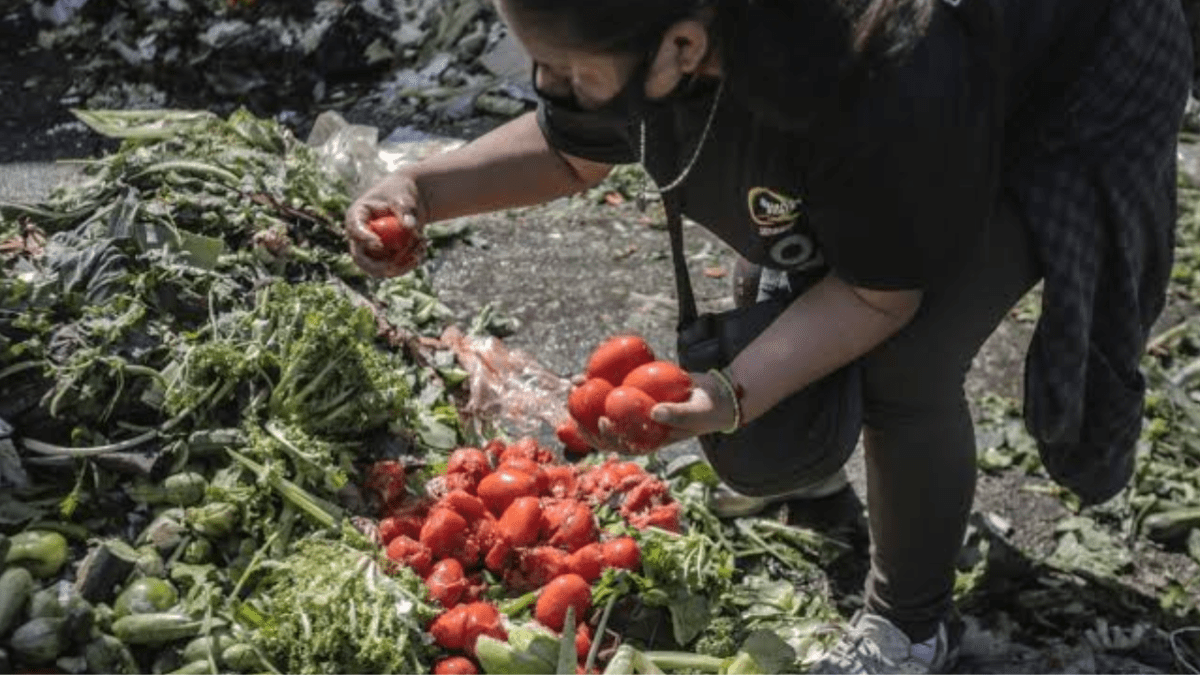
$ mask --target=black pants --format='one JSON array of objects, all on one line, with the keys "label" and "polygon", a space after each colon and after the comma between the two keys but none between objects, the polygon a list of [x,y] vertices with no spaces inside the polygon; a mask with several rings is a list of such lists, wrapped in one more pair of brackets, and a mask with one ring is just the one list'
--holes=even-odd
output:
[{"label": "black pants", "polygon": [[[864,358],[865,455],[867,474],[867,503],[871,536],[871,571],[867,581],[866,608],[891,620],[917,641],[930,637],[952,604],[955,558],[960,549],[973,500],[976,476],[976,450],[973,424],[964,393],[964,380],[979,349],[1016,302],[1037,282],[1039,275],[1027,228],[1007,201],[997,208],[985,233],[958,278],[938,289],[926,291],[916,317],[904,328]],[[735,297],[740,305],[757,296],[756,268],[742,260],[735,275]]]}]

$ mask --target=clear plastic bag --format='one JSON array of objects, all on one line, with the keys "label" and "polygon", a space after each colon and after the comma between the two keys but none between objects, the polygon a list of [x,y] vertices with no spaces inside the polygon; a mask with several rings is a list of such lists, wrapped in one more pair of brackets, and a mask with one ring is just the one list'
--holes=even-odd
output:
[{"label": "clear plastic bag", "polygon": [[567,419],[566,400],[571,388],[570,380],[553,373],[538,363],[533,356],[522,350],[509,348],[497,337],[465,335],[457,327],[451,326],[440,336],[443,346],[453,351],[460,365],[468,372],[469,400],[460,410],[463,419],[479,436],[488,436],[491,429],[502,429],[516,434],[551,435],[556,426]]},{"label": "clear plastic bag", "polygon": [[463,140],[430,135],[407,127],[396,128],[383,142],[379,141],[379,130],[374,126],[350,124],[337,111],[325,111],[315,121],[306,144],[315,150],[323,165],[346,181],[353,197],[359,195],[391,172],[405,165],[466,144]]}]

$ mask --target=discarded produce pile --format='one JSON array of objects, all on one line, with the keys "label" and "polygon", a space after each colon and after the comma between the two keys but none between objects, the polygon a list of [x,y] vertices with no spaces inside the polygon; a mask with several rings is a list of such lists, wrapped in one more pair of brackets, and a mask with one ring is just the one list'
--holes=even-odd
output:
[{"label": "discarded produce pile", "polygon": [[[202,112],[78,112],[89,127],[123,140],[119,152],[87,163],[85,175],[39,204],[0,204],[0,663],[0,670],[53,668],[68,672],[427,672],[436,664],[510,672],[667,667],[692,671],[768,672],[794,667],[824,640],[820,627],[834,617],[820,566],[845,550],[840,543],[769,520],[717,521],[703,506],[714,477],[698,464],[667,479],[654,460],[623,461],[593,453],[570,461],[533,438],[475,437],[457,414],[467,374],[439,338],[446,314],[420,272],[385,281],[365,278],[348,258],[339,220],[349,197],[311,150],[278,124],[239,111],[225,120]],[[457,230],[428,228],[429,256]]]},{"label": "discarded produce pile", "polygon": [[524,94],[507,83],[513,63],[500,21],[488,3],[477,0],[348,0],[298,3],[285,0],[131,0],[119,3],[70,0],[31,0],[27,31],[38,31],[37,45],[73,62],[70,87],[63,95],[64,106],[94,108],[200,107],[225,113],[242,104],[260,115],[280,118],[306,129],[319,110],[334,106],[344,111],[365,98],[364,106],[393,110],[397,119],[426,128],[435,121],[489,113],[507,117],[525,110]]},{"label": "discarded produce pile", "polygon": [[[382,572],[367,540],[348,528],[362,466],[377,454],[430,453],[452,449],[462,440],[448,388],[464,377],[448,354],[420,353],[420,330],[437,330],[441,308],[419,274],[382,282],[365,279],[346,256],[340,221],[349,197],[316,161],[314,153],[277,124],[238,112],[225,121],[204,113],[79,113],[95,129],[124,139],[120,152],[89,163],[84,179],[37,205],[0,204],[4,270],[0,285],[0,528],[4,565],[0,603],[0,669],[56,666],[68,672],[164,672],[202,660],[212,668],[259,670],[265,662],[286,670],[419,670],[427,606],[419,578]],[[362,612],[362,623],[345,623],[346,608]],[[286,632],[304,624],[307,639]],[[318,585],[297,588],[296,577]]]}]

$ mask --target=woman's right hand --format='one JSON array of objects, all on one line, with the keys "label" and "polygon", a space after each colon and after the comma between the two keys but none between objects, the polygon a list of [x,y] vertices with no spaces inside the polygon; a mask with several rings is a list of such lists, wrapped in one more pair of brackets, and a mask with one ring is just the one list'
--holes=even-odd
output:
[{"label": "woman's right hand", "polygon": [[393,213],[399,220],[402,226],[414,229],[419,240],[426,220],[416,181],[403,172],[396,172],[383,179],[354,201],[345,214],[344,225],[352,257],[357,265],[367,274],[377,277],[392,277],[404,274],[414,269],[421,261],[423,246],[419,248],[416,255],[409,251],[396,252],[388,256],[380,239],[369,227],[368,220],[381,214]]}]

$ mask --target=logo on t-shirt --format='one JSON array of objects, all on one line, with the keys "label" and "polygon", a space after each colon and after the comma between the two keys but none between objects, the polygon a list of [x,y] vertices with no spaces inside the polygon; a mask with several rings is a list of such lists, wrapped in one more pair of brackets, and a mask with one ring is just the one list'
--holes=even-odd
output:
[{"label": "logo on t-shirt", "polygon": [[773,263],[781,268],[796,271],[803,271],[824,265],[823,255],[805,226],[801,225],[803,203],[801,199],[789,197],[767,187],[754,187],[749,190],[748,203],[751,219],[758,227],[758,233],[769,257]]},{"label": "logo on t-shirt", "polygon": [[[748,194],[748,205],[751,218],[754,222],[762,227],[773,230],[779,226],[790,226],[797,218],[800,212],[801,202],[800,198],[792,198],[765,187],[753,187]],[[770,236],[771,232],[763,231],[760,227],[760,232],[765,236]]]}]

